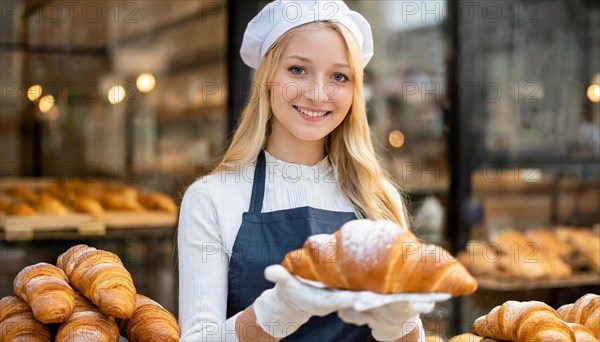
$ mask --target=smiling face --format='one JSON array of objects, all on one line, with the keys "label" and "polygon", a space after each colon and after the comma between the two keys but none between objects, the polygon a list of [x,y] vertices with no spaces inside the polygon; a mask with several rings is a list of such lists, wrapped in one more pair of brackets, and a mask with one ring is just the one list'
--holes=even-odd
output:
[{"label": "smiling face", "polygon": [[342,122],[349,111],[353,101],[354,79],[349,65],[347,47],[341,35],[332,28],[317,23],[313,23],[297,28],[284,50],[272,80],[271,92],[272,128],[268,144],[277,145],[291,151],[300,144],[316,145],[323,148],[327,136]]}]

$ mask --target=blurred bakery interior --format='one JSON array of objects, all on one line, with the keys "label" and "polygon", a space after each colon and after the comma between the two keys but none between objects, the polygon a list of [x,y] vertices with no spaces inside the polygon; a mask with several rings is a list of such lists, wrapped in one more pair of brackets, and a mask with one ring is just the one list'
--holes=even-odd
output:
[{"label": "blurred bakery interior", "polygon": [[[384,166],[408,198],[413,230],[421,240],[443,246],[459,258],[479,281],[477,293],[438,304],[435,310],[422,318],[431,341],[445,341],[455,335],[471,331],[473,321],[508,300],[545,302],[555,309],[588,293],[600,294],[600,2],[588,0],[476,1],[352,0],[346,4],[363,14],[372,25],[376,54],[366,69],[365,88],[369,122]],[[178,287],[176,239],[179,204],[186,187],[217,164],[235,127],[250,86],[251,70],[242,63],[238,53],[245,25],[267,1],[125,0],[106,1],[2,0],[0,39],[0,297],[12,295],[15,275],[26,266],[42,262],[55,263],[57,257],[71,247],[81,243],[118,254],[139,290],[177,317]]]}]

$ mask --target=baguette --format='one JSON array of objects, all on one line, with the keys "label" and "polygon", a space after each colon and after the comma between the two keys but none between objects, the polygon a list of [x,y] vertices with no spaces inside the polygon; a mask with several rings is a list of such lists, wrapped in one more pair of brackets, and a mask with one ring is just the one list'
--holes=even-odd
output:
[{"label": "baguette", "polygon": [[15,278],[13,284],[14,293],[30,305],[33,312],[34,317],[41,322],[46,324],[63,322],[72,314],[74,307],[74,292],[68,283],[68,279],[62,270],[52,265],[45,263],[40,263],[26,267],[19,272]]},{"label": "baguette", "polygon": [[321,234],[310,237],[302,248],[288,253],[281,264],[292,274],[310,280],[319,281],[330,287],[355,291],[370,291],[382,294],[401,293],[427,293],[434,292],[449,293],[455,296],[469,294],[476,290],[477,282],[468,272],[464,266],[439,246],[422,244],[412,233],[389,221],[354,220],[347,223],[333,234]]},{"label": "baguette", "polygon": [[96,305],[106,315],[119,318],[130,318],[133,312],[136,292],[130,273],[126,270],[118,256],[108,251],[100,250],[82,244],[74,246],[58,257],[57,266],[64,270],[74,288],[75,288]]}]

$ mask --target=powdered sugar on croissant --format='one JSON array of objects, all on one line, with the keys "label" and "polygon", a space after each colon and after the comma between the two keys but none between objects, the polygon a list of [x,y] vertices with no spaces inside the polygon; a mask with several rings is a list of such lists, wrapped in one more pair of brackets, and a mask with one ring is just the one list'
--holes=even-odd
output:
[{"label": "powdered sugar on croissant", "polygon": [[370,291],[383,294],[396,293],[420,293],[437,292],[461,295],[474,292],[477,287],[476,281],[468,272],[464,266],[439,246],[423,244],[410,232],[389,221],[354,220],[347,223],[332,235],[323,234],[311,237],[305,243],[302,249],[295,250],[287,254],[282,264],[290,273],[309,280],[319,281],[331,287],[356,291]]}]

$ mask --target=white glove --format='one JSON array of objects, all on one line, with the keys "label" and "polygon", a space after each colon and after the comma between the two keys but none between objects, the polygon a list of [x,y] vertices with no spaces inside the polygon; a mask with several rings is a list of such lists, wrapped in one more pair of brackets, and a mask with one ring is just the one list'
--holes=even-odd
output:
[{"label": "white glove", "polygon": [[324,316],[342,309],[351,308],[355,296],[347,291],[338,291],[326,289],[319,289],[301,282],[291,275],[280,265],[273,265],[265,268],[265,279],[276,283],[275,287],[264,291],[254,302],[254,309],[258,325],[271,336],[278,338],[286,337],[294,332],[312,316]]},{"label": "white glove", "polygon": [[395,302],[380,307],[364,311],[357,311],[351,308],[340,310],[337,314],[343,322],[359,325],[367,324],[372,330],[373,337],[379,341],[394,341],[404,336],[412,331],[417,327],[420,332],[419,341],[424,340],[424,336],[421,321],[419,317],[420,313],[432,312],[435,303],[425,303]]}]

